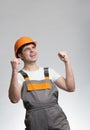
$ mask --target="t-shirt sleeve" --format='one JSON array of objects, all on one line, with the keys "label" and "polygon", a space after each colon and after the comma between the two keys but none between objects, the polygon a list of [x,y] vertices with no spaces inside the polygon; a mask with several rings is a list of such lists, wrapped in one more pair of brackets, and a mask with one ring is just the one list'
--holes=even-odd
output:
[{"label": "t-shirt sleeve", "polygon": [[24,80],[23,76],[19,73],[18,74],[18,83],[22,85],[24,81]]},{"label": "t-shirt sleeve", "polygon": [[61,77],[61,75],[54,70],[55,69],[49,68],[49,76],[51,80],[55,82],[57,79]]}]

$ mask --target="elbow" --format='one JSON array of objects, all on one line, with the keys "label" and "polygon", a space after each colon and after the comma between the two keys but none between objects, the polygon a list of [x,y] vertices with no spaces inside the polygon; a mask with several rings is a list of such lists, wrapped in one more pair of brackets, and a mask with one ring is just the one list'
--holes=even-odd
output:
[{"label": "elbow", "polygon": [[75,92],[75,87],[76,89],[75,84],[75,82],[70,82],[72,83],[67,84],[67,88],[69,92]]},{"label": "elbow", "polygon": [[14,104],[19,102],[19,100],[16,100],[10,99],[10,102]]},{"label": "elbow", "polygon": [[21,95],[20,94],[14,95],[16,94],[11,94],[13,93],[9,91],[8,93],[8,97],[10,101],[10,102],[16,104],[14,103],[18,103],[21,98]]},{"label": "elbow", "polygon": [[74,86],[70,88],[68,88],[68,92],[75,92],[75,86]]},{"label": "elbow", "polygon": [[70,92],[75,92],[75,88],[73,88],[71,89],[67,90]]},{"label": "elbow", "polygon": [[19,102],[20,98],[13,98],[13,97],[9,95],[8,97],[9,97],[10,102],[14,104]]}]

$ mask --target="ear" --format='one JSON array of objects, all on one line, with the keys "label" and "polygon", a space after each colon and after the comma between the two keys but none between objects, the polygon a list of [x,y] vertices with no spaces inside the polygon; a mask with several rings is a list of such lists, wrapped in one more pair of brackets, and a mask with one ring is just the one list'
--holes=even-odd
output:
[{"label": "ear", "polygon": [[38,42],[34,40],[34,42],[37,48],[37,46]]},{"label": "ear", "polygon": [[18,57],[21,58],[22,58],[21,53],[18,53]]},{"label": "ear", "polygon": [[22,55],[20,52],[18,55],[18,59],[19,57],[22,61],[23,60]]}]

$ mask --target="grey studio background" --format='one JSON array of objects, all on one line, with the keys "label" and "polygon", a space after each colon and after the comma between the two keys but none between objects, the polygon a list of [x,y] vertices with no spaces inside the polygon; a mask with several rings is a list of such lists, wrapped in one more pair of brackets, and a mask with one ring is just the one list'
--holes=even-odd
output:
[{"label": "grey studio background", "polygon": [[[24,130],[25,127],[24,124],[25,109],[23,107],[22,101],[16,104],[11,103],[8,98],[8,91],[11,75],[11,69],[10,60],[14,58],[14,54],[13,47],[16,40],[20,37],[25,35],[30,36],[34,39],[38,41],[38,45],[39,55],[38,64],[41,66],[49,66],[53,68],[62,75],[65,75],[64,65],[59,59],[57,55],[58,51],[62,50],[67,52],[69,56],[71,62],[75,77],[76,85],[76,91],[73,93],[68,93],[59,89],[59,103],[63,109],[67,116],[71,126],[71,130],[86,130],[90,129],[90,71],[90,32],[90,0],[0,0],[0,69],[0,109],[0,130]],[[20,66],[22,68],[22,62]]]}]

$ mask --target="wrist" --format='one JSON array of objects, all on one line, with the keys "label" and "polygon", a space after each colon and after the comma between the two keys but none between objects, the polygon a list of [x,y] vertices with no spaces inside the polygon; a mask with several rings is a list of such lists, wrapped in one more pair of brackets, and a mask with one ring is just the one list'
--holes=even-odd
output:
[{"label": "wrist", "polygon": [[18,70],[17,69],[14,69],[13,68],[12,73],[17,74],[18,72]]},{"label": "wrist", "polygon": [[70,63],[69,59],[68,61],[67,59],[64,63],[66,64],[64,65],[69,65]]},{"label": "wrist", "polygon": [[64,63],[66,64],[70,64],[70,61],[69,60],[65,60]]}]

